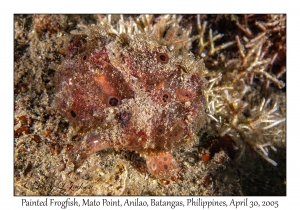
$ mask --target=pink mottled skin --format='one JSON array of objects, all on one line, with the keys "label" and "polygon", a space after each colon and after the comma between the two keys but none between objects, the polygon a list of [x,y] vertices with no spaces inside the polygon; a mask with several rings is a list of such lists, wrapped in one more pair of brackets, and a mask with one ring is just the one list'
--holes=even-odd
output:
[{"label": "pink mottled skin", "polygon": [[147,41],[133,40],[121,45],[118,40],[109,40],[109,36],[100,37],[98,41],[90,40],[86,36],[78,35],[72,38],[67,49],[66,59],[57,73],[56,96],[55,101],[58,109],[78,131],[82,139],[74,147],[70,153],[77,168],[90,155],[98,151],[110,148],[135,151],[141,154],[146,160],[148,170],[153,176],[163,179],[170,179],[175,176],[180,167],[171,154],[173,149],[188,143],[190,139],[194,137],[202,122],[203,112],[202,81],[199,73],[182,71],[183,67],[177,63],[173,53],[159,45],[153,47]]}]

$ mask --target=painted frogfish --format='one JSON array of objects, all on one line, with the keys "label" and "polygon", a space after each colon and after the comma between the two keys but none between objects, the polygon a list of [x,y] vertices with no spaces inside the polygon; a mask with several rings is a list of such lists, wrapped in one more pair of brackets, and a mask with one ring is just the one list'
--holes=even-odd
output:
[{"label": "painted frogfish", "polygon": [[198,139],[196,135],[205,122],[203,88],[205,83],[203,77],[204,63],[190,54],[180,55],[149,33],[118,33],[107,25],[93,25],[71,36],[65,51],[65,59],[56,74],[56,88],[55,105],[60,112],[78,132],[81,140],[77,142],[71,152],[75,164],[79,164],[93,153],[110,148],[135,151],[145,158],[148,171],[152,176],[161,179],[170,179],[176,176],[180,168],[178,163],[172,155],[174,149],[187,146],[193,144]]}]

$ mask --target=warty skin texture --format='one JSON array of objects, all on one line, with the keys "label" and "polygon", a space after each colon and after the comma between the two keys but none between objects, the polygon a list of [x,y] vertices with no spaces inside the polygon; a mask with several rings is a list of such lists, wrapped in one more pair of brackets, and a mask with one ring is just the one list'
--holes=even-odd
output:
[{"label": "warty skin texture", "polygon": [[172,150],[184,146],[189,147],[196,139],[196,134],[203,125],[205,121],[203,89],[204,83],[201,73],[204,64],[199,60],[195,60],[193,56],[188,55],[183,58],[176,57],[174,52],[161,45],[153,38],[144,34],[140,34],[129,37],[125,34],[114,35],[109,33],[105,27],[93,26],[83,33],[72,36],[66,51],[66,57],[57,74],[56,93],[55,104],[62,114],[76,128],[81,139],[71,151],[72,158],[77,168],[90,155],[98,151],[111,148],[135,151],[145,157],[148,170],[155,178],[168,179],[176,177],[179,165],[172,155]]}]

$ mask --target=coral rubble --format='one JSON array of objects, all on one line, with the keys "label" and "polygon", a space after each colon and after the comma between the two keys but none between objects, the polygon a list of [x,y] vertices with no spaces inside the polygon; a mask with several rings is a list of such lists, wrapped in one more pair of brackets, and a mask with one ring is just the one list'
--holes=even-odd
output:
[{"label": "coral rubble", "polygon": [[[241,195],[250,191],[242,188],[247,185],[244,174],[258,165],[247,164],[246,156],[257,154],[265,159],[271,171],[284,166],[285,149],[285,96],[286,50],[285,15],[87,15],[15,15],[15,63],[15,104],[14,136],[15,158],[15,195]],[[285,186],[281,183],[279,191],[275,189],[269,194],[285,194]],[[283,184],[285,177],[284,173],[278,178]]]}]

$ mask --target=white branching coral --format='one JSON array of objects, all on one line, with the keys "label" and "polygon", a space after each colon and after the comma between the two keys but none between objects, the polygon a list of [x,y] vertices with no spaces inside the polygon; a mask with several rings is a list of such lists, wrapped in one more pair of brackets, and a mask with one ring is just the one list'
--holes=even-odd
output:
[{"label": "white branching coral", "polygon": [[210,118],[211,124],[210,122],[211,129],[216,129],[221,136],[227,134],[237,141],[241,140],[244,148],[245,144],[249,146],[268,161],[274,165],[277,164],[269,158],[267,150],[262,150],[266,146],[270,146],[269,137],[271,135],[279,134],[281,132],[281,128],[276,129],[277,126],[285,121],[285,117],[281,115],[278,109],[278,104],[270,98],[267,101],[265,98],[261,98],[261,102],[253,104],[251,98],[246,101],[249,92],[254,91],[253,87],[246,85],[245,81],[241,78],[238,82],[234,81],[236,77],[232,77],[232,81],[228,80],[228,75],[223,79],[222,74],[221,72],[215,73],[214,77],[208,80],[208,87],[205,91],[205,94],[208,107],[208,117]]},{"label": "white branching coral", "polygon": [[[268,146],[274,151],[277,151],[273,145],[276,134],[283,140],[285,137],[281,126],[285,121],[285,117],[280,110],[275,98],[270,97],[266,100],[264,95],[258,90],[259,82],[254,82],[254,78],[258,78],[261,81],[265,82],[265,88],[268,88],[271,82],[281,89],[285,86],[284,82],[279,79],[286,72],[285,63],[285,44],[285,15],[267,15],[262,18],[265,21],[259,21],[259,17],[254,17],[245,14],[243,26],[237,20],[236,25],[245,34],[241,39],[240,35],[235,35],[235,42],[238,50],[236,53],[237,57],[233,59],[226,58],[220,51],[232,45],[231,41],[214,48],[214,41],[221,38],[222,34],[218,34],[212,37],[212,29],[209,29],[209,42],[203,42],[204,33],[207,23],[200,24],[200,16],[198,16],[198,29],[200,36],[198,55],[202,56],[206,60],[213,63],[216,68],[207,70],[205,74],[207,81],[207,87],[205,91],[205,97],[207,102],[208,130],[217,131],[220,136],[228,135],[237,141],[241,141],[241,154],[243,154],[246,144],[250,147],[271,164],[276,165],[278,164],[269,157]],[[261,32],[251,32],[249,25],[250,20],[256,25]],[[278,72],[273,72],[272,69],[277,59],[281,67]],[[222,59],[218,59],[214,54],[219,54]],[[250,16],[254,19],[249,20]]]},{"label": "white branching coral", "polygon": [[198,55],[206,59],[211,58],[208,56],[211,56],[215,54],[221,50],[226,48],[236,43],[233,41],[229,41],[231,42],[224,43],[216,47],[215,46],[214,42],[218,40],[223,37],[223,34],[218,34],[214,36],[213,35],[212,29],[209,29],[209,34],[208,41],[205,41],[204,35],[207,25],[207,21],[204,21],[201,25],[200,15],[197,15],[197,27],[199,35],[199,42]]},{"label": "white branching coral", "polygon": [[112,14],[107,16],[98,16],[99,20],[99,24],[106,25],[111,27],[111,32],[120,36],[126,35],[131,36],[142,33],[152,37],[162,45],[166,46],[177,55],[183,55],[190,52],[191,47],[191,43],[199,37],[199,35],[191,36],[192,31],[192,27],[190,26],[187,28],[180,27],[180,23],[182,19],[182,16],[174,15],[162,15],[157,18],[153,15],[142,15],[137,18],[127,17],[126,18],[121,15],[117,15],[113,17],[117,19],[115,24],[112,23]]}]

